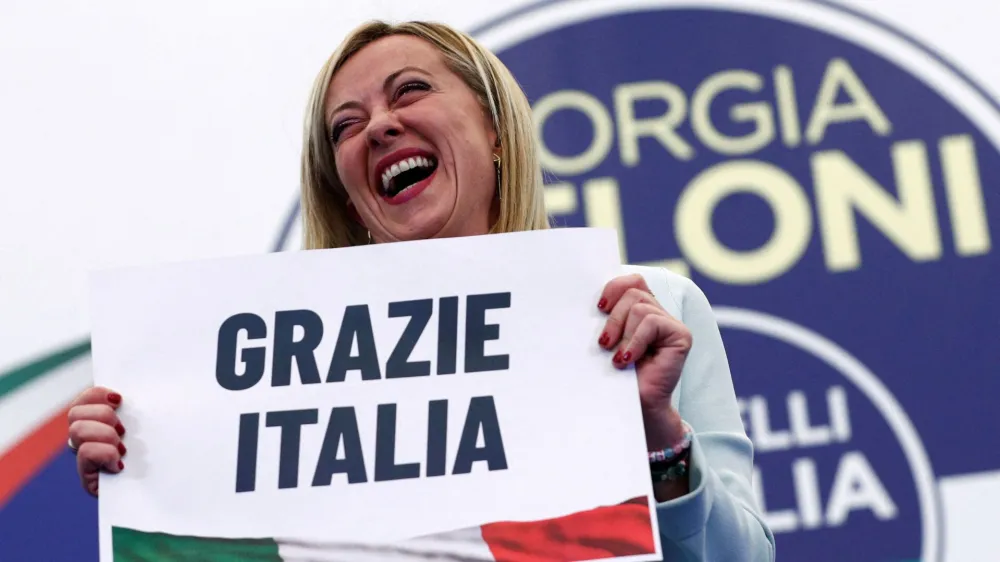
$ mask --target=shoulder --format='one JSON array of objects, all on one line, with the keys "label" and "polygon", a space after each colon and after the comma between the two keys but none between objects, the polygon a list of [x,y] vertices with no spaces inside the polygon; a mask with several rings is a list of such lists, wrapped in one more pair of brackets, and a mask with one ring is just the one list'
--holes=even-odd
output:
[{"label": "shoulder", "polygon": [[692,315],[711,314],[711,308],[705,295],[699,286],[690,279],[665,268],[659,267],[632,265],[623,266],[625,274],[638,274],[642,276],[653,294],[664,308],[672,315],[682,320]]}]

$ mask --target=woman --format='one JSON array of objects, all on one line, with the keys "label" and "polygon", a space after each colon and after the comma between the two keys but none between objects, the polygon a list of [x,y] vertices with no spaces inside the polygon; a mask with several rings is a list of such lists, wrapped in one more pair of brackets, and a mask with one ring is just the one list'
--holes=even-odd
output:
[{"label": "woman", "polygon": [[[301,170],[305,245],[308,250],[438,237],[468,236],[548,228],[529,103],[503,63],[468,37],[443,25],[413,22],[395,26],[373,22],[354,31],[321,71],[310,99]],[[774,539],[758,511],[751,488],[752,446],[743,429],[721,337],[706,298],[691,281],[664,270],[630,266],[631,274],[609,281],[596,305],[609,316],[598,342],[618,368],[636,366],[664,556],[666,560],[773,561]],[[71,447],[78,451],[78,469],[85,488],[96,496],[99,470],[115,473],[124,469],[124,429],[115,413],[123,398],[107,389],[93,388],[80,395],[69,413]]]}]

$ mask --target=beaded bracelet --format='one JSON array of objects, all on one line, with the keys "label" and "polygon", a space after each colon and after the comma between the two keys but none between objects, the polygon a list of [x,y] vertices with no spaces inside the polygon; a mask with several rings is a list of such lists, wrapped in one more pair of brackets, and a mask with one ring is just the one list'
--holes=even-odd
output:
[{"label": "beaded bracelet", "polygon": [[686,422],[682,421],[682,424],[685,430],[684,436],[680,442],[672,447],[648,453],[650,463],[664,463],[675,464],[672,462],[681,458],[682,453],[686,454],[691,445],[693,437],[693,430]]}]

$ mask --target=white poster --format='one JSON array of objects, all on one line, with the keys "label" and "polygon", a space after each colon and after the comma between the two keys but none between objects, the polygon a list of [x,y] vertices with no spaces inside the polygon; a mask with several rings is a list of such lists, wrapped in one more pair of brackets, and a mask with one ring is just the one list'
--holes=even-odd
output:
[{"label": "white poster", "polygon": [[[407,560],[435,556],[467,560],[508,560],[512,550],[564,559],[659,560],[660,547],[634,370],[618,370],[596,342],[607,317],[596,308],[603,286],[622,271],[614,230],[562,229],[543,231],[274,254],[100,272],[92,277],[93,358],[96,383],[124,395],[119,413],[126,428],[124,472],[100,477],[101,560]],[[541,526],[560,528],[561,543],[542,536]],[[617,543],[619,551],[588,549],[593,542]]]}]

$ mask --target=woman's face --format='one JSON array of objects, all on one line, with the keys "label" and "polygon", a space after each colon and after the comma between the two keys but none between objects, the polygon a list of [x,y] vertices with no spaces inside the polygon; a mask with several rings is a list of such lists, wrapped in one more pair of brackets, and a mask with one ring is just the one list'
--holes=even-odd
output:
[{"label": "woman's face", "polygon": [[378,40],[359,51],[333,76],[326,99],[326,115],[338,173],[362,221],[377,242],[487,234],[492,219],[496,181],[493,157],[496,138],[491,123],[472,90],[444,64],[442,55],[430,43],[412,36],[391,36]]}]

